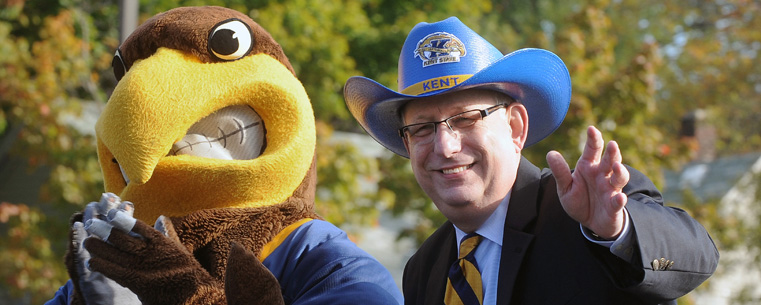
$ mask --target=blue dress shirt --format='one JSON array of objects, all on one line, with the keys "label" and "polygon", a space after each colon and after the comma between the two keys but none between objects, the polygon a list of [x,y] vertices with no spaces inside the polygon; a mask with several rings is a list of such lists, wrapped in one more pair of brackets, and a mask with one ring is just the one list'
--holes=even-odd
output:
[{"label": "blue dress shirt", "polygon": [[[511,192],[509,192],[492,214],[476,232],[483,237],[475,251],[474,255],[478,263],[480,270],[484,292],[483,305],[496,304],[498,279],[504,228]],[[599,241],[592,238],[585,232],[586,230],[580,225],[582,235],[591,242],[610,248],[612,253],[627,261],[631,260],[632,254],[633,242],[632,237],[629,231],[630,223],[628,212],[624,208],[625,214],[624,227],[618,238],[614,241]],[[467,233],[454,226],[458,246]]]}]

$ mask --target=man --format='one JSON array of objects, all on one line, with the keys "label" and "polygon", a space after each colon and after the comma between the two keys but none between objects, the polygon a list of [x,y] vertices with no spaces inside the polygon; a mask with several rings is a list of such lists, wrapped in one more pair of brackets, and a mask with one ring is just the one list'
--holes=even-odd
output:
[{"label": "man", "polygon": [[601,133],[591,125],[588,129],[585,147],[573,173],[559,152],[546,154],[550,170],[541,170],[521,156],[521,150],[546,137],[560,125],[568,109],[571,93],[570,76],[563,62],[548,50],[522,49],[503,56],[498,50],[454,17],[441,22],[419,24],[411,30],[402,48],[399,63],[399,93],[363,77],[353,77],[347,81],[344,91],[348,108],[364,129],[386,148],[409,159],[418,183],[448,219],[421,247],[405,266],[403,287],[406,304],[676,304],[675,299],[694,289],[714,272],[718,263],[718,251],[704,228],[682,210],[663,206],[663,200],[652,182],[639,172],[624,165],[617,143],[611,141],[605,148]]}]

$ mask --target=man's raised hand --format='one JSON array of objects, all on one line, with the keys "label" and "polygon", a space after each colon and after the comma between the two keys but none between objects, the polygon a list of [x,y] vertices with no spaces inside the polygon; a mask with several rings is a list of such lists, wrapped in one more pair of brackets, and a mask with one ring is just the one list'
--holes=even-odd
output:
[{"label": "man's raised hand", "polygon": [[621,191],[629,180],[629,171],[623,166],[620,149],[615,141],[610,141],[603,153],[603,146],[604,142],[600,131],[591,125],[587,130],[587,139],[586,144],[573,173],[560,153],[556,151],[550,151],[547,155],[547,161],[557,183],[557,192],[562,205],[568,215],[599,236],[605,239],[614,239],[623,231],[625,217],[624,207],[627,201],[627,195]]}]

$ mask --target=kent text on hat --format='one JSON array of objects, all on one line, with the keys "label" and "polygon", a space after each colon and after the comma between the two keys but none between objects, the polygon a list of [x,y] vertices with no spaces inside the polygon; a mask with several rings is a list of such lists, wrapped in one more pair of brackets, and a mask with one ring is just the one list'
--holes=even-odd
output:
[{"label": "kent text on hat", "polygon": [[524,105],[528,111],[529,127],[526,146],[534,144],[552,133],[562,122],[569,107],[571,95],[571,82],[569,72],[561,59],[550,51],[533,48],[520,49],[504,55],[486,40],[465,25],[455,16],[445,20],[433,23],[419,23],[409,33],[402,48],[398,65],[398,92],[388,88],[371,79],[360,76],[351,77],[345,84],[344,97],[348,109],[368,134],[389,150],[404,157],[409,157],[402,139],[397,132],[403,125],[399,108],[411,100],[473,88],[495,90],[506,94]]}]

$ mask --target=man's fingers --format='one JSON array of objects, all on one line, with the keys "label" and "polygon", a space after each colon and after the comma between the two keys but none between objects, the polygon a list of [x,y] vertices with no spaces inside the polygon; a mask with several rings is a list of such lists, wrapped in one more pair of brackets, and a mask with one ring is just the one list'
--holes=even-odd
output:
[{"label": "man's fingers", "polygon": [[618,211],[622,210],[625,206],[628,200],[628,196],[624,193],[619,193],[614,196],[613,201],[615,205],[614,208]]},{"label": "man's fingers", "polygon": [[572,182],[572,178],[570,168],[566,161],[560,153],[556,151],[550,151],[546,156],[547,161],[550,168],[556,180],[557,186],[559,191],[565,192],[570,186]]},{"label": "man's fingers", "polygon": [[607,174],[611,173],[613,165],[617,163],[621,163],[622,159],[621,153],[618,144],[614,141],[609,141],[604,153],[600,161],[600,172]]},{"label": "man's fingers", "polygon": [[614,163],[621,163],[622,161],[622,157],[620,149],[616,141],[610,141],[606,150],[607,152],[607,158]]},{"label": "man's fingers", "polygon": [[629,181],[630,176],[629,172],[623,164],[619,163],[615,163],[612,167],[612,174],[610,178],[610,183],[613,188],[619,190],[623,188]]},{"label": "man's fingers", "polygon": [[580,159],[585,161],[595,163],[600,160],[602,154],[603,148],[603,141],[601,133],[593,126],[589,126],[587,129],[587,139]]}]

